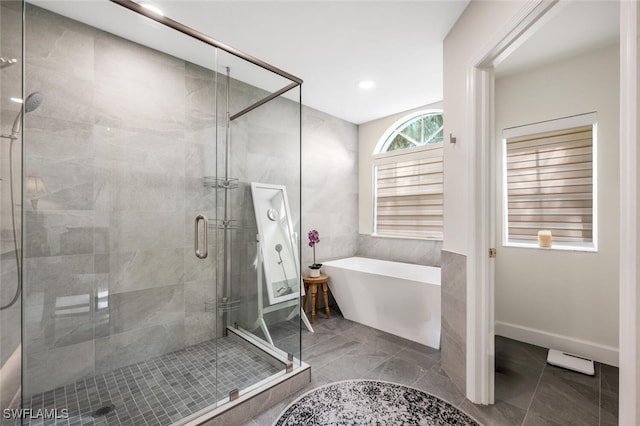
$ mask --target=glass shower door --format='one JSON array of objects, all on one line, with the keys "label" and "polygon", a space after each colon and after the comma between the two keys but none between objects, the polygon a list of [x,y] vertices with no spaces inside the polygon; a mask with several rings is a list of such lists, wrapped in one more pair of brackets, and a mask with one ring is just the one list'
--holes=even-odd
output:
[{"label": "glass shower door", "polygon": [[[47,188],[34,199],[25,184],[24,223],[24,267],[25,271],[23,395],[25,407],[68,409],[69,417],[83,421],[105,417],[109,423],[134,424],[142,417],[148,424],[169,425],[217,402],[216,284],[216,239],[212,237],[205,246],[205,223],[199,219],[196,239],[196,217],[203,216],[216,223],[216,197],[203,178],[216,175],[216,102],[215,47],[204,48],[202,65],[186,61],[29,4],[26,11],[26,93],[38,91],[45,97],[40,107],[24,117],[24,180],[34,176]],[[143,28],[162,39],[169,30],[110,2],[104,3],[133,28]],[[189,37],[173,34],[181,42],[199,44]]]}]

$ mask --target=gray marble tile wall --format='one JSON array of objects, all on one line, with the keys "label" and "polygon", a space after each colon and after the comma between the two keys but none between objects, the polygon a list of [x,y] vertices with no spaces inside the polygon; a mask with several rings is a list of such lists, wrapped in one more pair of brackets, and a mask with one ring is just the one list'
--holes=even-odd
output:
[{"label": "gray marble tile wall", "polygon": [[441,268],[442,272],[441,291],[442,314],[441,353],[442,367],[462,393],[466,393],[466,256],[449,251],[443,250]]},{"label": "gray marble tile wall", "polygon": [[367,235],[359,235],[358,242],[357,256],[377,259],[439,267],[441,264],[441,259],[442,241],[407,239],[385,238],[375,237]]},{"label": "gray marble tile wall", "polygon": [[358,249],[358,147],[357,126],[310,108],[303,108],[303,134],[302,175],[303,189],[302,212],[301,259],[304,273],[308,272],[306,266],[313,264],[313,251],[308,245],[307,233],[314,228],[319,232],[320,242],[316,247],[316,262],[321,263],[329,260],[354,256]]}]

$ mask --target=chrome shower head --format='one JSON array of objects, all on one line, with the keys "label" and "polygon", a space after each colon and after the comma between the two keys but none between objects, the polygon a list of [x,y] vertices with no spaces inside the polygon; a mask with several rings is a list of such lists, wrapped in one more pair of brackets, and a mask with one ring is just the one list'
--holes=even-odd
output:
[{"label": "chrome shower head", "polygon": [[29,94],[26,99],[24,103],[24,109],[26,113],[31,112],[38,108],[42,103],[44,96],[39,92],[34,92],[30,94]]},{"label": "chrome shower head", "polygon": [[[29,94],[23,104],[24,112],[27,113],[31,112],[38,108],[42,104],[44,97],[40,92],[34,92]],[[18,114],[14,122],[11,133],[11,138],[17,138],[19,133],[22,119],[22,109]]]},{"label": "chrome shower head", "polygon": [[276,244],[275,249],[279,254],[282,251],[283,247],[281,244]]}]

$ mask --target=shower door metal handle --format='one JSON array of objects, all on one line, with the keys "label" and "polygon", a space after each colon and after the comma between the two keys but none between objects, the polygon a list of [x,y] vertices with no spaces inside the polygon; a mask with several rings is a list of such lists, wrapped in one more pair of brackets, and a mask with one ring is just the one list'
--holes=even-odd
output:
[{"label": "shower door metal handle", "polygon": [[[196,257],[200,259],[205,259],[208,255],[208,220],[206,216],[201,214],[196,216],[195,220],[194,233],[194,249]],[[204,234],[203,243],[203,250],[200,252],[199,223],[201,220],[204,225],[203,230]]]}]

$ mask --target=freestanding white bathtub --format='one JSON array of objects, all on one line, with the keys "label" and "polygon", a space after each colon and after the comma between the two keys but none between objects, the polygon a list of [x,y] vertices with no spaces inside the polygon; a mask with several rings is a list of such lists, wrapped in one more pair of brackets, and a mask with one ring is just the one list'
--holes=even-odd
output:
[{"label": "freestanding white bathtub", "polygon": [[329,287],[341,311],[345,318],[437,349],[440,347],[441,320],[441,268],[357,257],[352,257],[323,263],[323,270],[329,277]]}]

